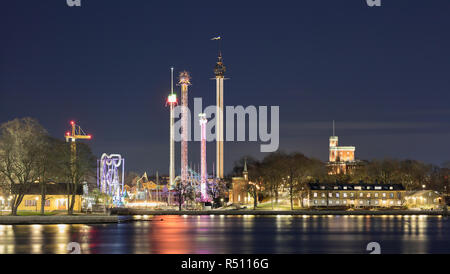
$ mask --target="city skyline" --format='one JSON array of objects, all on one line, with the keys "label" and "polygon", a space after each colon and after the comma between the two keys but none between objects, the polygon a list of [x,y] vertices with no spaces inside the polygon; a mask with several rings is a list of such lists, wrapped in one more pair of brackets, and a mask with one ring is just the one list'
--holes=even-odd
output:
[{"label": "city skyline", "polygon": [[[226,105],[280,105],[280,150],[295,151],[326,161],[328,157],[328,139],[332,131],[332,120],[336,120],[336,134],[358,148],[356,159],[391,158],[410,158],[439,165],[449,159],[450,149],[447,142],[450,136],[448,64],[450,39],[443,35],[443,28],[450,23],[450,17],[435,15],[446,12],[444,8],[436,10],[438,4],[430,3],[425,7],[400,1],[386,4],[381,9],[370,9],[363,3],[327,2],[327,7],[317,3],[295,4],[275,8],[263,3],[256,8],[247,3],[237,9],[234,3],[224,4],[222,14],[214,13],[215,5],[183,4],[176,10],[166,4],[156,7],[146,3],[131,5],[118,1],[108,1],[108,5],[86,1],[81,8],[69,8],[62,3],[31,3],[26,6],[9,1],[0,12],[1,32],[5,42],[1,44],[0,91],[0,122],[26,116],[37,118],[53,137],[62,138],[69,121],[74,120],[94,136],[89,144],[98,158],[103,153],[119,153],[126,157],[128,170],[168,173],[169,153],[169,109],[163,105],[170,88],[169,67],[174,66],[177,73],[187,69],[192,75],[189,105],[193,105],[193,98],[202,97],[205,106],[215,104],[214,66],[217,59],[217,45],[209,39],[221,34],[223,56],[229,78],[224,96]],[[266,154],[258,152],[260,143],[225,142],[225,173],[230,173],[235,161],[247,154],[262,158]],[[200,161],[200,142],[189,142],[189,161],[198,165]],[[215,162],[215,142],[208,142],[208,163]],[[176,174],[181,169],[176,159]],[[175,155],[180,155],[178,142]],[[179,27],[184,21],[186,29]],[[210,163],[208,173],[213,170]]]}]

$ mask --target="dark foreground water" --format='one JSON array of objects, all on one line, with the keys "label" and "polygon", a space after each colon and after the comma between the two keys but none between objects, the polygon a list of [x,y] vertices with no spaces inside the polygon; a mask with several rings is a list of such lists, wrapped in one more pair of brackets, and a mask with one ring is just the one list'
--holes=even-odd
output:
[{"label": "dark foreground water", "polygon": [[127,223],[98,225],[0,225],[0,253],[68,253],[67,246],[69,242],[80,242],[81,253],[195,253],[199,254],[220,253],[275,253],[279,254],[296,253],[369,253],[366,249],[368,242],[378,242],[381,247],[381,253],[450,253],[450,219],[436,216],[154,216],[142,216],[139,221]]}]

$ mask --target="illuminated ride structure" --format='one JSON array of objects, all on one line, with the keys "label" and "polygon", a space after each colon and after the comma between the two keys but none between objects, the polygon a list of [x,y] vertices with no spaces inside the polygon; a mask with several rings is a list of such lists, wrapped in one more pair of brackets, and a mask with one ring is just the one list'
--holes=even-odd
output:
[{"label": "illuminated ride structure", "polygon": [[184,71],[179,74],[179,84],[181,87],[181,103],[182,107],[181,112],[181,181],[186,183],[188,175],[188,130],[189,132],[188,125],[188,86],[191,86],[190,80],[190,76],[188,72]]},{"label": "illuminated ride structure", "polygon": [[169,189],[174,187],[175,180],[175,156],[174,135],[174,106],[176,106],[178,102],[177,101],[177,96],[175,92],[174,94],[173,87],[173,72],[174,68],[172,66],[171,71],[171,91],[167,98],[166,105],[168,104],[170,108],[170,154],[169,175]]},{"label": "illuminated ride structure", "polygon": [[124,206],[124,200],[125,190],[124,185],[125,163],[125,159],[119,154],[114,154],[108,155],[104,153],[100,159],[97,164],[97,184],[101,192],[106,194],[112,197],[114,207],[115,206]]},{"label": "illuminated ride structure", "polygon": [[201,182],[200,181],[201,188],[201,192],[200,190],[201,196],[201,201],[204,202],[209,202],[207,191],[207,173],[206,152],[206,125],[207,121],[205,113],[201,113],[200,115],[199,113],[199,121],[201,128],[201,178],[200,176]]}]

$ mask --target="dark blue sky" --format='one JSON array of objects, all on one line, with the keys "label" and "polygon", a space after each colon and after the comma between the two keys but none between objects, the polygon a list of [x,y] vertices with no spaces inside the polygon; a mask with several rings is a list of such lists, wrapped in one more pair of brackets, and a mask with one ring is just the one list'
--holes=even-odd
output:
[{"label": "dark blue sky", "polygon": [[[342,145],[355,145],[357,159],[390,158],[411,158],[438,164],[450,159],[450,0],[384,0],[381,8],[368,8],[364,0],[256,1],[212,1],[82,0],[82,8],[68,8],[64,0],[2,1],[0,12],[0,122],[23,116],[36,117],[55,137],[62,137],[73,118],[87,131],[93,134],[92,148],[99,157],[103,152],[124,154],[129,170],[168,173],[168,111],[164,103],[170,87],[169,66],[174,65],[176,70],[189,70],[193,77],[190,98],[203,97],[204,105],[215,104],[215,84],[212,80],[218,45],[208,39],[218,34],[222,35],[224,61],[228,68],[225,86],[225,105],[280,105],[280,149],[287,151],[299,151],[326,161],[328,154],[328,138],[331,133],[332,119],[336,120],[337,132]],[[246,154],[263,157],[259,150],[259,143],[225,143],[225,170],[230,171],[235,160]],[[199,143],[190,144],[190,162],[199,163]],[[215,146],[212,142],[208,147],[209,171],[215,154]]]}]

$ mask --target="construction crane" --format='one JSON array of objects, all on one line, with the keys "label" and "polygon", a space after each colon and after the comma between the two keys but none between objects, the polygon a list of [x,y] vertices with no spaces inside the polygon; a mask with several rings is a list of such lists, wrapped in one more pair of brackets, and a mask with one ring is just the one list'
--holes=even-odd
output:
[{"label": "construction crane", "polygon": [[80,127],[73,121],[70,122],[71,126],[71,131],[66,132],[65,136],[66,142],[71,142],[71,162],[73,170],[73,172],[75,172],[76,154],[76,140],[81,139],[89,140],[92,139],[92,135],[89,134],[89,135],[84,132]]}]

